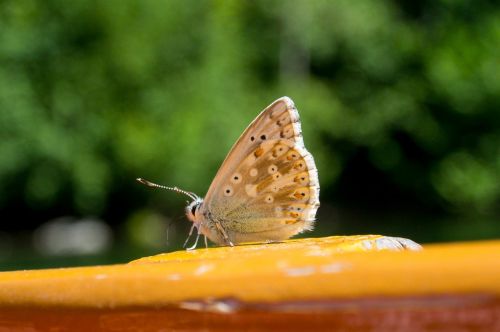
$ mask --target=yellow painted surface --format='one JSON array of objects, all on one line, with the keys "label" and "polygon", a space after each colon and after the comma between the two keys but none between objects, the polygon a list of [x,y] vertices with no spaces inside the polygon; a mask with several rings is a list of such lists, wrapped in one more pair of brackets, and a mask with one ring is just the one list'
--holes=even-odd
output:
[{"label": "yellow painted surface", "polygon": [[0,306],[15,305],[105,307],[179,305],[186,301],[201,299],[234,298],[244,301],[264,302],[345,298],[372,296],[399,296],[485,293],[498,297],[500,293],[500,241],[491,241],[429,245],[419,252],[395,252],[368,250],[367,242],[374,244],[379,235],[292,240],[276,244],[262,244],[180,251],[136,260],[128,264],[103,266],[6,272],[0,273]]}]

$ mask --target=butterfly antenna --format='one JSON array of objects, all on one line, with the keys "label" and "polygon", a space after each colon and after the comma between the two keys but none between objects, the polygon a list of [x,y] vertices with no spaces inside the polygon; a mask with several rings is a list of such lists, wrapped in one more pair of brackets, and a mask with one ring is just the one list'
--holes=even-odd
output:
[{"label": "butterfly antenna", "polygon": [[140,183],[149,187],[170,190],[186,195],[192,199],[192,200],[196,200],[200,198],[195,194],[191,192],[185,191],[176,187],[169,187],[161,185],[154,183],[151,182],[141,178],[137,178],[136,180]]}]

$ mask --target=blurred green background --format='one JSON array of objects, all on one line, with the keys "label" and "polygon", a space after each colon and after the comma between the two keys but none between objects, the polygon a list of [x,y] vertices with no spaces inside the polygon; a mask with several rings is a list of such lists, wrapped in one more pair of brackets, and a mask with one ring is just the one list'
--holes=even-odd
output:
[{"label": "blurred green background", "polygon": [[124,262],[145,255],[180,249],[190,226],[183,216],[186,197],[171,192],[153,191],[134,182],[138,176],[167,185],[175,185],[203,196],[228,150],[251,120],[272,101],[286,94],[294,100],[301,115],[306,146],[316,159],[321,185],[321,203],[316,230],[303,236],[379,233],[406,237],[422,242],[500,238],[500,10],[495,1],[299,0],[291,1],[180,1],[2,0],[0,10],[0,270]]}]

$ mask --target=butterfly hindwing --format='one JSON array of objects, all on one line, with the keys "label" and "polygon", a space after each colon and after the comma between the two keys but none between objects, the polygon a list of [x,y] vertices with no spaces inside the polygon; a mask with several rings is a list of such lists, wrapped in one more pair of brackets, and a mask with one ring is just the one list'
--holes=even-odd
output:
[{"label": "butterfly hindwing", "polygon": [[[272,140],[260,144],[255,151],[263,150],[262,154],[256,157],[256,153],[250,155],[244,160],[235,174],[243,181],[227,186],[232,190],[224,195],[234,198],[225,203],[232,207],[227,216],[229,221],[235,218],[243,222],[230,227],[242,232],[261,232],[271,229],[310,229],[312,225],[319,200],[319,186],[317,178],[317,172],[311,155],[303,148],[287,140]],[[273,225],[265,225],[260,222],[265,220]]]},{"label": "butterfly hindwing", "polygon": [[319,203],[319,185],[316,167],[312,155],[304,148],[298,113],[290,99],[284,97],[277,100],[263,111],[245,131],[231,150],[214,180],[205,199],[203,208],[206,215],[205,228],[212,234],[211,239],[223,244],[222,235],[227,236],[232,243],[256,241],[275,241],[284,239],[306,230],[311,229]]}]

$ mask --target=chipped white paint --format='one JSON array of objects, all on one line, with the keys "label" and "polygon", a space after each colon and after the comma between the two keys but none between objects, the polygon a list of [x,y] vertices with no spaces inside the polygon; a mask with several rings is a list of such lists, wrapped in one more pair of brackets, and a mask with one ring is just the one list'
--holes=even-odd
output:
[{"label": "chipped white paint", "polygon": [[316,268],[313,266],[303,266],[305,267],[285,268],[284,271],[287,276],[293,277],[297,277],[308,276],[313,274],[316,272]]},{"label": "chipped white paint", "polygon": [[187,301],[183,302],[182,301],[179,305],[180,308],[188,310],[199,311],[203,310],[204,307],[203,303],[199,302]]},{"label": "chipped white paint", "polygon": [[179,274],[170,274],[172,275],[168,275],[167,278],[169,280],[176,281],[181,280],[181,275]]},{"label": "chipped white paint", "polygon": [[214,266],[213,264],[203,264],[205,265],[201,265],[195,270],[194,274],[197,276],[203,275],[204,274],[209,271],[213,270]]},{"label": "chipped white paint", "polygon": [[238,303],[233,300],[218,300],[208,299],[206,300],[201,300],[185,301],[180,303],[179,307],[183,309],[195,311],[203,311],[221,313],[225,314],[235,312],[238,308]]},{"label": "chipped white paint", "polygon": [[278,261],[276,264],[276,266],[280,269],[284,269],[289,266],[289,263],[288,262],[283,260],[284,261]]},{"label": "chipped white paint", "polygon": [[382,250],[401,251],[405,250],[418,251],[422,250],[421,246],[413,241],[405,238],[384,236],[373,240],[366,240],[362,242],[363,248],[367,250],[376,250],[374,251]]},{"label": "chipped white paint", "polygon": [[327,264],[321,265],[318,267],[314,266],[310,266],[290,267],[288,261],[278,261],[276,265],[280,269],[289,277],[298,277],[309,276],[318,273],[329,274],[340,273],[353,267],[349,263],[341,262],[334,262]]},{"label": "chipped white paint", "polygon": [[365,240],[363,241],[362,242],[363,249],[364,248],[368,250],[371,250],[373,247],[372,241],[370,240]]},{"label": "chipped white paint", "polygon": [[325,250],[320,246],[311,246],[306,253],[307,256],[321,256],[319,257],[330,256],[331,254],[331,252],[327,250]]},{"label": "chipped white paint", "polygon": [[231,313],[235,311],[236,307],[234,304],[222,301],[217,301],[211,305],[210,308],[212,312],[225,313]]},{"label": "chipped white paint", "polygon": [[104,274],[97,274],[96,276],[95,274],[95,279],[98,280],[103,280],[108,278],[108,275]]},{"label": "chipped white paint", "polygon": [[320,266],[319,269],[321,273],[331,274],[335,273],[339,273],[346,270],[347,269],[351,268],[351,265],[347,263],[338,262],[334,262],[336,263],[327,264]]}]

